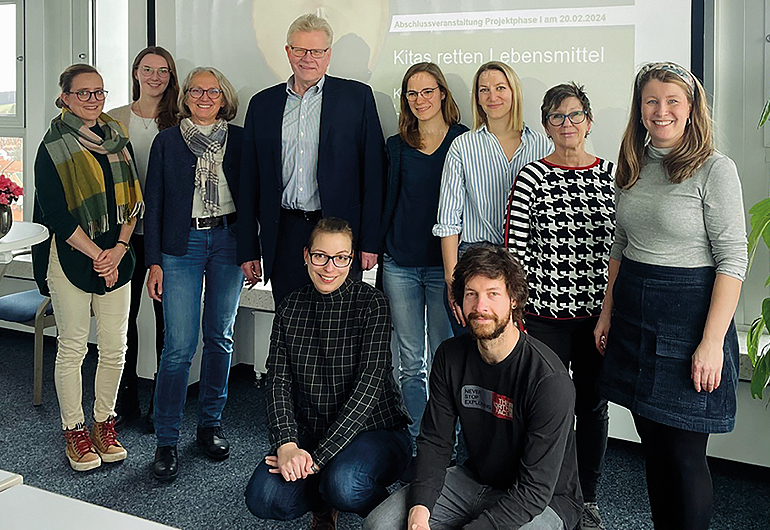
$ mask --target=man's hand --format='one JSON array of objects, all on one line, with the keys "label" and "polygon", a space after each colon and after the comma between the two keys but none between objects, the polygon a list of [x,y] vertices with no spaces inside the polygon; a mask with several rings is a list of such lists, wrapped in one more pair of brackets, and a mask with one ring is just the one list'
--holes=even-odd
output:
[{"label": "man's hand", "polygon": [[289,442],[279,447],[277,451],[277,456],[267,455],[264,461],[271,467],[270,473],[280,473],[286,481],[295,481],[299,479],[305,479],[308,475],[313,474],[312,466],[314,462],[310,454],[306,451],[300,448],[293,442]]},{"label": "man's hand", "polygon": [[373,268],[377,264],[378,258],[378,254],[361,251],[360,254],[360,259],[362,270],[369,270]]},{"label": "man's hand", "polygon": [[154,300],[160,302],[162,301],[163,281],[163,272],[160,265],[155,264],[151,265],[146,285],[149,297]]},{"label": "man's hand", "polygon": [[262,272],[260,260],[251,260],[253,261],[248,261],[241,264],[241,268],[245,276],[246,284],[249,289],[253,288],[256,284],[260,282],[262,278]]},{"label": "man's hand", "polygon": [[429,522],[430,512],[426,506],[422,505],[415,505],[410,509],[408,519],[407,530],[430,530]]}]

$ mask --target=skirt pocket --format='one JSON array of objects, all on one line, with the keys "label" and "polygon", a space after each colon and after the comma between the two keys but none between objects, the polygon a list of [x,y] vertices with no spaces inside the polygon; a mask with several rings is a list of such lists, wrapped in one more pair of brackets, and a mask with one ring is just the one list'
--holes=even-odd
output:
[{"label": "skirt pocket", "polygon": [[655,364],[652,393],[652,398],[658,408],[663,411],[682,414],[693,413],[702,413],[706,410],[708,403],[708,392],[696,392],[692,384],[691,375],[692,357],[699,343],[698,342],[677,337],[658,335],[656,339]]}]

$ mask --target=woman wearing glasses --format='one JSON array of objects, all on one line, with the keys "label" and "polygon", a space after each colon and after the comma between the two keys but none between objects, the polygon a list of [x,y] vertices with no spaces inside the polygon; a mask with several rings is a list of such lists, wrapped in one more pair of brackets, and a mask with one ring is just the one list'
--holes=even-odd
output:
[{"label": "woman wearing glasses", "polygon": [[199,67],[192,70],[182,85],[178,101],[181,123],[158,134],[152,146],[146,183],[147,211],[145,218],[146,265],[150,268],[147,284],[149,297],[163,303],[165,330],[164,347],[157,376],[154,406],[157,449],[152,470],[158,480],[171,481],[179,474],[177,448],[191,362],[197,346],[201,323],[201,298],[203,294],[203,346],[198,403],[197,441],[206,455],[217,461],[229,457],[229,444],[221,428],[221,416],[227,397],[227,384],[233,346],[233,329],[244,277],[235,259],[235,234],[236,210],[232,195],[238,184],[242,128],[226,123],[236,116],[238,100],[234,89],[220,71],[210,67]]},{"label": "woman wearing glasses", "polygon": [[[413,442],[419,433],[420,423],[428,395],[428,380],[433,354],[440,343],[453,335],[444,302],[444,279],[440,240],[430,233],[437,214],[441,174],[448,149],[454,139],[469,129],[459,123],[460,113],[439,67],[433,63],[423,62],[409,67],[402,81],[399,132],[387,140],[389,168],[382,230],[385,252],[383,259],[383,286],[391,307],[397,353],[395,365],[399,368],[400,385],[406,406],[413,422],[410,428]],[[426,314],[427,318],[427,349],[426,344]]]},{"label": "woman wearing glasses", "polygon": [[594,345],[593,331],[598,319],[607,282],[607,263],[613,237],[615,222],[613,178],[614,164],[586,152],[585,143],[592,125],[592,113],[589,100],[582,86],[570,83],[554,86],[545,93],[541,109],[543,127],[554,145],[554,152],[544,158],[525,165],[516,178],[510,192],[504,230],[505,245],[526,267],[530,292],[525,318],[527,332],[550,347],[571,371],[576,391],[575,413],[577,418],[576,437],[579,476],[585,502],[580,529],[603,528],[596,501],[596,491],[606,447],[608,430],[608,403],[599,394],[597,382],[603,358]]},{"label": "woman wearing glasses", "polygon": [[[174,60],[170,53],[162,47],[150,46],[139,52],[132,65],[132,104],[113,109],[107,112],[127,128],[134,151],[138,177],[144,190],[151,145],[158,132],[179,124],[177,112],[178,84]],[[136,254],[136,264],[131,282],[131,299],[127,345],[126,360],[116,403],[117,425],[140,418],[141,410],[138,395],[138,383],[137,368],[139,340],[137,319],[146,278],[144,232],[143,221],[139,219],[130,242]],[[161,304],[154,300],[156,358],[159,363],[163,345],[163,317]],[[152,424],[152,400],[147,417]]]},{"label": "woman wearing glasses", "polygon": [[[75,471],[87,471],[104,463],[126,459],[127,453],[116,437],[114,407],[125,355],[130,291],[129,283],[135,263],[129,239],[143,208],[141,192],[125,128],[102,111],[106,94],[101,76],[91,65],[77,64],[67,68],[58,79],[61,92],[55,103],[63,111],[52,122],[38,150],[35,165],[35,201],[33,219],[48,227],[52,237],[33,248],[34,275],[41,292],[51,296],[57,323],[58,343],[54,374],[68,461]],[[93,425],[90,434],[86,427],[82,403],[81,365],[87,352],[92,309],[96,319],[99,358],[94,383]]]},{"label": "woman wearing glasses", "polygon": [[[503,221],[507,197],[515,176],[525,164],[542,158],[553,150],[552,143],[542,134],[532,130],[523,123],[523,95],[518,77],[511,67],[504,63],[493,61],[481,66],[473,78],[472,107],[474,119],[474,130],[460,136],[450,146],[442,173],[437,223],[433,228],[433,235],[441,238],[445,283],[450,286],[459,255],[469,245],[486,242],[498,245],[503,245]],[[455,333],[461,333],[465,324],[460,307],[451,298],[451,289],[447,288],[447,296]]]},{"label": "woman wearing glasses", "polygon": [[390,349],[390,314],[387,300],[381,292],[365,283],[347,278],[354,255],[352,230],[346,221],[336,218],[323,218],[311,232],[304,256],[311,283],[286,296],[276,309],[268,361],[268,419],[272,450],[251,476],[245,495],[248,509],[260,519],[293,520],[309,511],[313,512],[313,528],[334,528],[338,510],[356,513],[364,517],[389,495],[387,489],[403,472],[411,459],[411,442],[407,427],[408,419],[393,379]]},{"label": "woman wearing glasses", "polygon": [[609,264],[609,283],[595,334],[596,345],[605,355],[601,386],[604,397],[630,410],[644,450],[649,500],[655,529],[706,530],[712,513],[712,485],[705,451],[710,433],[731,432],[735,422],[739,351],[733,319],[748,261],[741,186],[734,162],[714,149],[712,123],[704,88],[690,72],[675,63],[650,63],[643,66],[635,78],[630,118],[621,144],[616,176],[617,194],[617,227]]}]

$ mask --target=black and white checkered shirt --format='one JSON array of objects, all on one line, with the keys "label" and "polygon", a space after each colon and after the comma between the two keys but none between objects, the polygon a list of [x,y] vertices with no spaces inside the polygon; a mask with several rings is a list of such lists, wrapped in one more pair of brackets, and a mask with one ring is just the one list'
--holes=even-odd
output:
[{"label": "black and white checkered shirt", "polygon": [[393,377],[390,347],[391,325],[390,312],[386,296],[368,284],[347,279],[339,289],[329,294],[321,294],[310,284],[288,295],[278,308],[274,320],[268,362],[268,418],[273,452],[284,443],[294,442],[299,445],[298,435],[299,431],[319,444],[315,449],[303,447],[310,451],[315,464],[322,467],[341,450],[360,432],[407,426],[409,419]]}]

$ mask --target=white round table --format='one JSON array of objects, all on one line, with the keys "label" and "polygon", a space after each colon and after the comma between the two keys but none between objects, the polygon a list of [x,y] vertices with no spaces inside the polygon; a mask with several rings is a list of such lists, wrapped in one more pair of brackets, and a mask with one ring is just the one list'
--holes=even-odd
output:
[{"label": "white round table", "polygon": [[14,221],[10,231],[4,237],[0,238],[0,279],[2,279],[7,265],[13,260],[14,252],[26,248],[44,241],[48,238],[48,231],[46,227],[38,223]]}]

